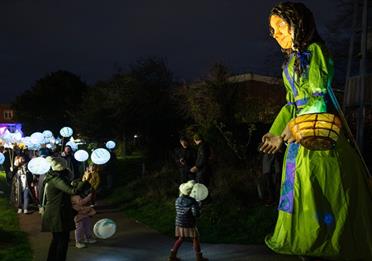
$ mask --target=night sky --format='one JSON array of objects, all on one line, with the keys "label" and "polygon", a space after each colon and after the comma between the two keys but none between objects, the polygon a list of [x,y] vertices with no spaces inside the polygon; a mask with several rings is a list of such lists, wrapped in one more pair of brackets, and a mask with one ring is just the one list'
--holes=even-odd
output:
[{"label": "night sky", "polygon": [[[234,73],[251,72],[278,75],[280,71],[279,66],[273,66],[271,59],[280,60],[281,56],[278,46],[268,35],[267,16],[270,9],[279,1],[265,0],[254,1],[242,0],[139,0],[133,1],[117,0],[0,0],[0,84],[1,90],[0,103],[10,102],[18,95],[32,86],[35,81],[50,72],[62,69],[70,71],[80,76],[83,81],[92,84],[96,81],[108,79],[119,67],[125,70],[129,64],[133,64],[138,58],[150,56],[165,57],[176,79],[195,80],[205,75],[211,65],[218,61],[224,62]],[[325,32],[325,25],[335,17],[336,0],[308,0],[303,2],[313,11],[320,33]]]}]

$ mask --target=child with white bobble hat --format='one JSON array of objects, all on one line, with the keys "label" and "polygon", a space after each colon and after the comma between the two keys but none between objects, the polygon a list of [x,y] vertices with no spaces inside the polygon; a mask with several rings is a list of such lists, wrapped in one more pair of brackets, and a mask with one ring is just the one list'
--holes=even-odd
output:
[{"label": "child with white bobble hat", "polygon": [[175,243],[172,249],[168,261],[176,261],[181,260],[177,256],[177,252],[180,247],[185,239],[189,238],[193,239],[193,245],[196,255],[196,261],[207,261],[208,259],[203,257],[200,246],[199,234],[198,230],[196,226],[196,217],[199,217],[200,213],[200,207],[198,203],[194,198],[190,197],[190,194],[193,188],[196,183],[192,180],[184,183],[179,186],[180,196],[176,200],[175,204],[176,210],[176,221],[175,236],[178,238]]}]

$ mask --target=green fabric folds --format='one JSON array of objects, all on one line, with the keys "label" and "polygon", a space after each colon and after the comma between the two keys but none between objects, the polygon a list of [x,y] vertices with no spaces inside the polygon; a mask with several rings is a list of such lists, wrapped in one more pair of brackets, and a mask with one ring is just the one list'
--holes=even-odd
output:
[{"label": "green fabric folds", "polygon": [[[342,133],[334,150],[322,151],[311,151],[300,146],[296,159],[296,166],[294,184],[294,193],[293,214],[279,211],[274,233],[266,237],[266,243],[273,251],[284,254],[322,257],[331,260],[372,260],[372,198],[367,183],[367,177],[362,164],[356,152]],[[324,98],[333,76],[333,63],[321,45],[314,43],[307,48],[311,55],[308,68],[295,82],[298,96],[294,97],[289,81],[284,77],[284,82],[287,93],[287,101],[292,103],[300,100],[305,102],[301,106],[285,105],[276,118],[270,130],[273,135],[280,135],[290,120],[301,114],[313,112],[327,112],[327,107]],[[289,61],[289,72],[293,72],[294,56]],[[284,182],[286,161],[284,159],[282,182]],[[284,158],[286,159],[287,151]]]}]

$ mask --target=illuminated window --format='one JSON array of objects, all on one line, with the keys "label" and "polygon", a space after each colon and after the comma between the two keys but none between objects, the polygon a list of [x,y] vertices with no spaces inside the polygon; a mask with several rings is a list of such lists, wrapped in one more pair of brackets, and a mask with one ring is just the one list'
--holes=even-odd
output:
[{"label": "illuminated window", "polygon": [[9,110],[5,111],[4,110],[3,115],[5,120],[9,120],[13,119],[13,111]]}]

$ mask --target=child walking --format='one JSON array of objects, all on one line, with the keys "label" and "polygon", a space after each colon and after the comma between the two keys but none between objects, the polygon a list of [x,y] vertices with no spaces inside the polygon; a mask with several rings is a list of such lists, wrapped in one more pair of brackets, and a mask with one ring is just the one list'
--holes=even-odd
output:
[{"label": "child walking", "polygon": [[85,189],[83,195],[75,195],[71,196],[71,200],[73,209],[78,212],[74,218],[76,228],[75,231],[75,236],[76,242],[75,246],[78,248],[82,248],[86,247],[86,243],[95,243],[96,241],[93,236],[92,231],[92,222],[91,218],[96,212],[94,208],[90,207],[91,203],[92,195],[89,188]]},{"label": "child walking", "polygon": [[180,247],[186,238],[191,238],[193,241],[193,246],[196,256],[196,261],[207,261],[208,259],[202,256],[201,250],[198,230],[196,226],[196,217],[200,217],[200,207],[197,201],[193,198],[189,196],[192,190],[195,183],[192,179],[186,183],[181,184],[179,188],[180,196],[176,200],[175,204],[176,210],[175,235],[177,239],[173,247],[170,252],[169,261],[178,261],[181,259],[177,258],[177,252]]}]

